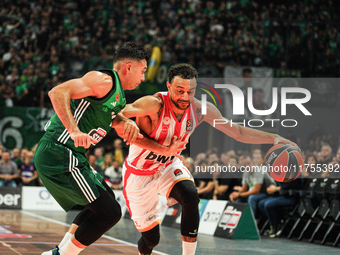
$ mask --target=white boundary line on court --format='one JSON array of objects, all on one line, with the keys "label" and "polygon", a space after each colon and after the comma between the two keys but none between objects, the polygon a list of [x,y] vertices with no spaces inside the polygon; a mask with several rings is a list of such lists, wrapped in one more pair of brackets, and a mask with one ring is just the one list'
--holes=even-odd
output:
[{"label": "white boundary line on court", "polygon": [[11,250],[20,255],[24,255],[23,254],[17,251],[13,248],[12,249],[11,245],[7,244],[9,243],[7,242],[0,241],[1,244]]},{"label": "white boundary line on court", "polygon": [[[48,221],[65,226],[69,227],[71,225],[60,221],[48,218],[44,216],[39,215],[34,213],[22,210],[19,211],[22,213],[28,215]],[[125,244],[129,246],[137,247],[137,245],[132,243],[121,240],[107,235],[105,235],[101,236],[107,239]],[[152,252],[157,254],[164,255],[168,255],[170,254],[160,252],[158,251],[154,251]]]}]

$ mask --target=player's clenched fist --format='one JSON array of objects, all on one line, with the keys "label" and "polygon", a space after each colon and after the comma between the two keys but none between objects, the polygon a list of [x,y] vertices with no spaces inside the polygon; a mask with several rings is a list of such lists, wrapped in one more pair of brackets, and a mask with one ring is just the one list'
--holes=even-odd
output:
[{"label": "player's clenched fist", "polygon": [[95,144],[98,142],[95,140],[91,139],[91,137],[87,134],[80,131],[75,131],[70,134],[71,139],[75,142],[74,143],[75,147],[83,147],[87,149],[88,148],[91,146],[91,141],[94,145]]}]

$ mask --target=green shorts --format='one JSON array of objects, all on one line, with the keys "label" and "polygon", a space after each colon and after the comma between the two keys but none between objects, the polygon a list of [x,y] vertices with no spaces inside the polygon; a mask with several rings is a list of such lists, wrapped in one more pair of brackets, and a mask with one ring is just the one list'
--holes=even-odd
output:
[{"label": "green shorts", "polygon": [[102,184],[103,178],[102,174],[96,172],[89,164],[85,154],[74,151],[66,147],[47,135],[45,135],[40,141],[36,149],[34,157],[34,163],[41,180],[47,189],[65,211],[69,210],[76,205],[85,205],[91,203],[100,196],[98,189],[100,187],[105,190],[106,190]]}]

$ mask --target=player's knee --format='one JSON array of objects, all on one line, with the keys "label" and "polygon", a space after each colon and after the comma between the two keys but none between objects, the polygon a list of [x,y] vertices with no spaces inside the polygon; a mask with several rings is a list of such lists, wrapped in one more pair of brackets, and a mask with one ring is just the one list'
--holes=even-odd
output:
[{"label": "player's knee", "polygon": [[157,227],[154,228],[148,231],[142,233],[142,237],[147,247],[152,248],[158,245],[159,241],[160,241],[160,237],[159,228]]},{"label": "player's knee", "polygon": [[122,212],[120,204],[115,200],[114,199],[114,203],[112,212],[110,216],[111,216],[112,220],[111,224],[112,223],[114,225],[120,220],[122,216]]},{"label": "player's knee", "polygon": [[111,200],[109,205],[108,206],[107,210],[104,210],[101,214],[101,220],[107,224],[107,225],[112,227],[113,226],[121,219],[122,215],[121,208],[119,204],[116,200]]},{"label": "player's knee", "polygon": [[[197,190],[193,183],[190,181],[184,181],[176,184],[174,188],[176,190],[174,191],[175,195],[174,198],[183,206],[190,206],[197,207],[197,205],[199,202],[199,198],[197,192]],[[177,188],[176,186],[177,184]]]},{"label": "player's knee", "polygon": [[183,204],[181,205],[196,206],[197,206],[199,202],[199,198],[196,190],[188,190],[183,193]]}]

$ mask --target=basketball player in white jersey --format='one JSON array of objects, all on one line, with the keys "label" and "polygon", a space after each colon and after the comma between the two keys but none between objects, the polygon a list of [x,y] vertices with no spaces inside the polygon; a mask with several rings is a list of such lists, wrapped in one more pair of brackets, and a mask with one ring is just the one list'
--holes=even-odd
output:
[{"label": "basketball player in white jersey", "polygon": [[[124,168],[124,184],[123,193],[131,216],[137,229],[143,234],[138,243],[138,250],[141,255],[151,254],[153,248],[159,243],[160,235],[159,230],[160,216],[157,206],[159,201],[158,193],[168,198],[168,206],[173,201],[180,203],[182,207],[181,228],[183,255],[195,255],[198,226],[199,224],[198,195],[189,171],[177,157],[168,157],[158,154],[134,144],[130,146],[129,154],[125,161]],[[207,103],[207,115],[201,115],[201,102],[193,97],[196,87],[197,71],[189,64],[176,64],[169,69],[167,86],[169,92],[160,92],[152,96],[146,96],[139,99],[132,104],[126,106],[122,113],[128,118],[136,117],[137,126],[152,139],[156,140],[159,144],[167,146],[175,139],[188,140],[190,134],[196,126],[205,121],[212,125],[214,119],[225,119],[213,104]],[[240,126],[235,125],[218,125],[218,129],[227,135],[241,142],[255,144],[265,144],[284,143],[295,144],[277,135]]]}]

